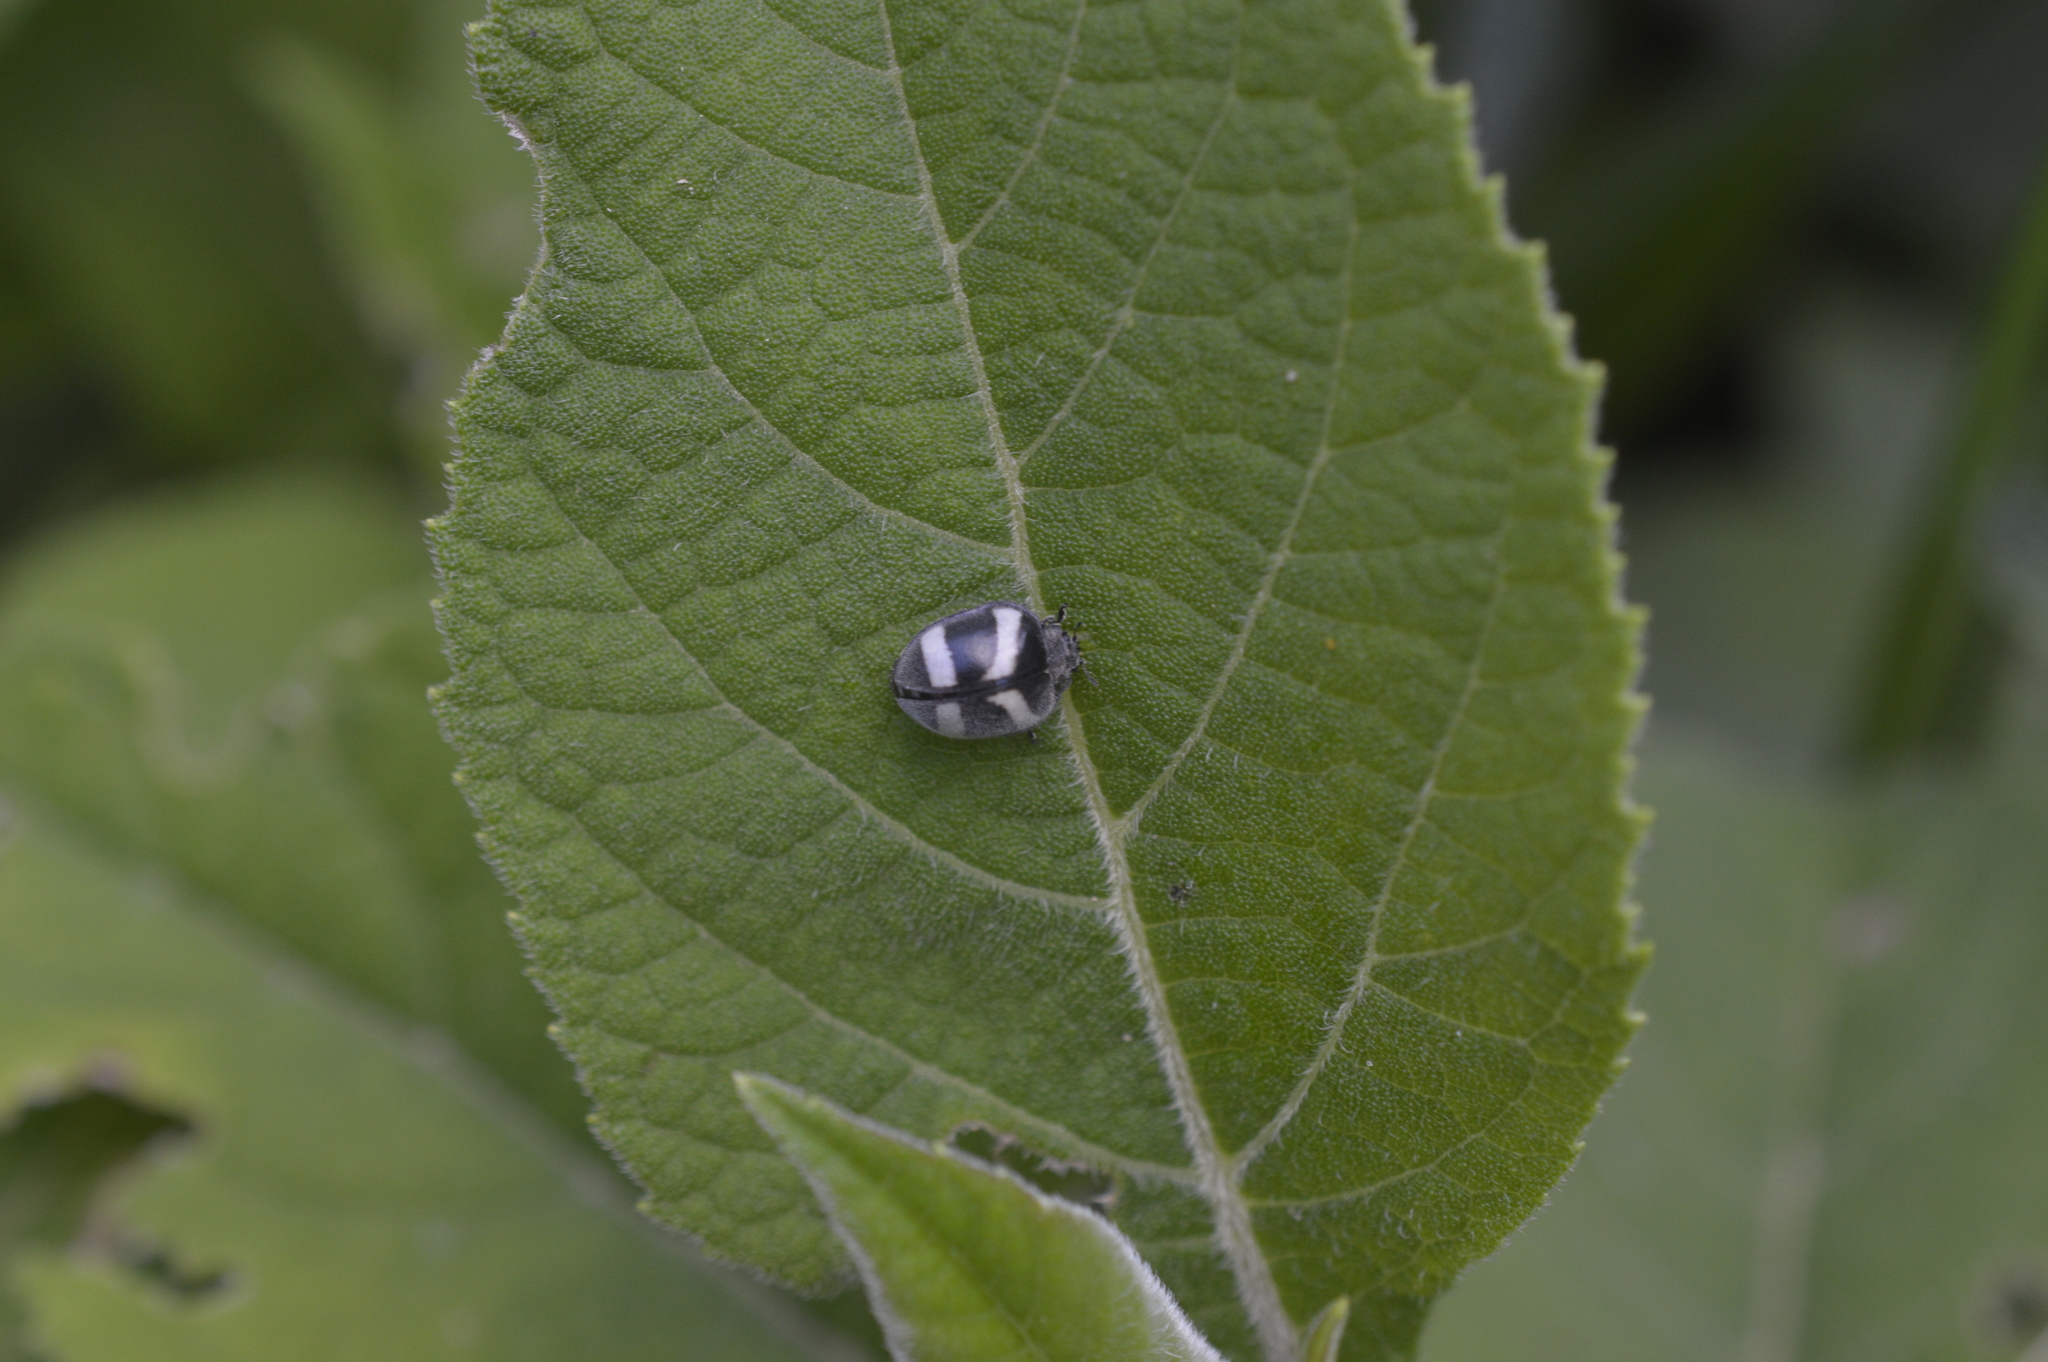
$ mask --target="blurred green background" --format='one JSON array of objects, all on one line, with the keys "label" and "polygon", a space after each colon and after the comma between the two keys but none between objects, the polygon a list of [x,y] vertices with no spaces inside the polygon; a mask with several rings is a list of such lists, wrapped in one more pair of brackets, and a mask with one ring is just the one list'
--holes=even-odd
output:
[{"label": "blurred green background", "polygon": [[[1609,368],[1605,437],[1616,446],[1632,596],[1654,607],[1649,686],[1663,722],[1709,723],[1780,761],[1818,763],[1841,735],[1921,493],[1952,440],[1977,347],[2048,143],[2048,3],[2019,0],[1418,0],[1417,24],[1446,77],[1472,82],[1487,167],[1507,175],[1516,230],[1549,243],[1560,304],[1576,318],[1581,349]],[[510,137],[476,106],[461,65],[465,6],[448,0],[347,0],[311,7],[266,0],[5,0],[0,5],[0,184],[0,541],[10,551],[98,506],[164,486],[278,464],[327,466],[382,484],[426,515],[436,507],[447,436],[442,404],[474,353],[492,339],[536,249],[531,169]]]},{"label": "blurred green background", "polygon": [[[1485,163],[1506,176],[1515,229],[1549,244],[1559,301],[1611,378],[1606,411],[1631,597],[1650,606],[1645,798],[1664,810],[1644,872],[1645,934],[1661,943],[1638,1060],[1553,1210],[1454,1294],[1427,1357],[2013,1357],[2048,1326],[2047,904],[2038,685],[2048,644],[2048,433],[2039,346],[2048,263],[2048,0],[1417,0],[1417,23],[1446,77],[1471,82]],[[537,249],[531,165],[471,94],[454,0],[0,0],[0,578],[12,592],[162,506],[288,484],[318,486],[399,534],[440,505],[446,397],[497,328]],[[97,1093],[37,1103],[0,1140],[0,1252],[78,1240],[100,1176],[181,1119]],[[520,1034],[493,1065],[569,1131],[576,1103]],[[506,1020],[440,1020],[488,1059],[493,1027],[537,1025],[538,1010],[505,1001]],[[1891,1146],[1868,1133],[1882,1102],[1940,1109]],[[1805,1138],[1868,1155],[1856,1185],[1840,1159],[1791,1178]],[[823,1311],[857,1336],[866,1328],[851,1302]],[[128,1262],[177,1288],[173,1269]]]}]

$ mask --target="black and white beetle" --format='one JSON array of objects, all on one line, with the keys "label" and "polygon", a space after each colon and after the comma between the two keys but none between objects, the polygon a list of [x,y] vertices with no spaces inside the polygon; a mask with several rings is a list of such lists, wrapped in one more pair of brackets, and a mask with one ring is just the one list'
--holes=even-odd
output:
[{"label": "black and white beetle", "polygon": [[950,615],[923,628],[903,650],[892,671],[893,691],[902,710],[923,727],[947,737],[970,739],[1001,737],[1030,731],[1050,715],[1082,661],[1075,640],[1060,627],[1066,610],[1040,620],[1027,606],[1001,600]]}]

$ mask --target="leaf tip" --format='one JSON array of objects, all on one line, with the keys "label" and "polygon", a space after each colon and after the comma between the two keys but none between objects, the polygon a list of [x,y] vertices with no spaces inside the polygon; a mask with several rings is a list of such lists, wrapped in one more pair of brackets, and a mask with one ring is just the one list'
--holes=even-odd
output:
[{"label": "leaf tip", "polygon": [[1305,1333],[1302,1351],[1302,1362],[1336,1362],[1350,1312],[1350,1299],[1348,1295],[1340,1295],[1329,1302],[1310,1323]]},{"label": "leaf tip", "polygon": [[765,1074],[745,1071],[735,1071],[732,1075],[733,1084],[740,1101],[765,1131],[780,1139],[785,1133],[789,1118],[806,1107],[822,1107],[820,1100],[792,1086]]}]

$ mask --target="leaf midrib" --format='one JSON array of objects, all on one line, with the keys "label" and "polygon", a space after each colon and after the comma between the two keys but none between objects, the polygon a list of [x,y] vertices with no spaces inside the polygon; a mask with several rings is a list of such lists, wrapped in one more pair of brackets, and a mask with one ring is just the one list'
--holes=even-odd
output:
[{"label": "leaf midrib", "polygon": [[[914,1074],[964,1094],[1016,1124],[1021,1133],[1044,1139],[1083,1158],[1143,1180],[1187,1185],[1191,1180],[1187,1170],[1131,1157],[1084,1138],[1062,1124],[1026,1110],[987,1089],[940,1068],[821,1005],[780,974],[715,934],[693,915],[682,914],[704,938],[760,971],[816,1019],[890,1055]],[[976,878],[992,884],[1012,884],[927,844],[806,756],[798,748],[725,697],[662,618],[642,598],[633,583],[571,517],[552,489],[541,483],[581,542],[613,568],[618,583],[634,599],[633,613],[653,622],[692,666],[701,682],[718,698],[719,707],[728,710],[766,738],[778,744],[845,794],[854,807],[897,829],[913,848],[950,859]],[[630,864],[617,855],[574,809],[556,810],[574,823],[593,847],[653,903],[669,902]],[[1019,897],[1029,901],[1057,903],[1066,898],[1100,916],[1104,901],[1063,895],[1021,884]],[[538,705],[544,702],[528,693],[515,677],[511,683]]]},{"label": "leaf midrib", "polygon": [[[1122,825],[1110,807],[1088,747],[1081,714],[1067,696],[1060,701],[1068,732],[1070,757],[1081,779],[1109,881],[1116,934],[1134,977],[1153,1043],[1196,1167],[1199,1189],[1214,1216],[1217,1245],[1230,1267],[1240,1301],[1269,1362],[1284,1362],[1299,1350],[1298,1336],[1252,1227],[1250,1210],[1202,1103],[1136,903]],[[922,205],[960,323],[963,347],[970,361],[994,459],[1005,488],[1012,528],[1012,553],[1030,605],[1041,614],[1046,607],[1029,540],[1028,517],[1018,455],[1008,448],[959,267],[959,250],[947,232],[908,96],[886,0],[875,3],[888,63],[887,77],[895,94],[917,174]],[[1065,401],[1025,452],[1026,457],[1049,438],[1132,318],[1150,266],[1190,193],[1216,136],[1237,100],[1236,82],[1243,37],[1243,7],[1239,5],[1228,72],[1218,110],[1190,162],[1181,187],[1134,274],[1127,299]],[[1349,288],[1343,304],[1348,323]],[[1078,45],[1079,17],[1072,32]]]}]

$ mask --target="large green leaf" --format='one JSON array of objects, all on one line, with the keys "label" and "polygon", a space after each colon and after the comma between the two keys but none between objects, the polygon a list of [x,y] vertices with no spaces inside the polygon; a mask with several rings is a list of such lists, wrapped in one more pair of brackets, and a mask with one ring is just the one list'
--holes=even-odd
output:
[{"label": "large green leaf", "polygon": [[[31,1331],[67,1362],[184,1358],[641,1357],[798,1357],[694,1260],[631,1215],[622,1184],[581,1132],[581,1102],[501,923],[508,903],[481,865],[423,694],[439,660],[425,602],[422,555],[404,515],[348,485],[284,483],[134,508],[55,538],[14,568],[0,609],[0,988],[0,1128],[23,1108],[90,1087],[117,1089],[154,1111],[191,1126],[189,1142],[119,1181],[117,1195],[90,1217],[81,1253],[57,1257],[78,1217],[60,1212],[138,1137],[81,1123],[56,1167],[25,1138],[62,1107],[32,1113],[0,1146],[0,1269],[23,1289]],[[165,1287],[226,1272],[225,1289],[182,1304]],[[45,1203],[44,1227],[17,1224],[25,1196]]]},{"label": "large green leaf", "polygon": [[2048,861],[2040,834],[2047,823],[2048,709],[2037,690],[2030,715],[2001,735],[2005,769],[1959,783],[1916,784],[1871,806],[1770,779],[1698,741],[1652,744],[1642,782],[1659,811],[1659,835],[1645,862],[1643,890],[1659,938],[1659,962],[1644,990],[1653,1019],[1578,1168],[1536,1223],[1446,1299],[1426,1337],[1427,1362],[1631,1362],[2011,1358],[2048,1327],[2048,991]]},{"label": "large green leaf", "polygon": [[914,1362],[1218,1362],[1217,1355],[1197,1334],[1124,1238],[1091,1211],[1036,1191],[1014,1177],[853,1117],[831,1104],[756,1075],[736,1079],[743,1102],[808,1178],[855,1253],[897,1359]]},{"label": "large green leaf", "polygon": [[[1587,443],[1594,377],[1571,362],[1533,250],[1504,239],[1495,192],[1475,177],[1462,102],[1431,84],[1394,6],[1290,0],[1192,4],[720,3],[496,5],[474,37],[482,86],[539,159],[546,253],[529,292],[460,403],[454,510],[436,529],[455,677],[442,708],[497,864],[524,901],[519,928],[598,1102],[599,1129],[646,1187],[652,1214],[807,1289],[842,1279],[848,1264],[804,1185],[732,1098],[729,1071],[763,1071],[927,1139],[975,1121],[1118,1179],[1114,1215],[1210,1339],[1229,1354],[1293,1357],[1299,1325],[1340,1294],[1353,1297],[1347,1357],[1403,1354],[1433,1293],[1531,1211],[1568,1163],[1630,1028],[1624,1002],[1639,965],[1619,903],[1637,824],[1621,797],[1634,626],[1617,600],[1601,457]],[[1038,742],[951,743],[914,727],[888,697],[887,667],[918,626],[950,609],[1000,596],[1069,606],[1084,631],[1088,676]]]}]

